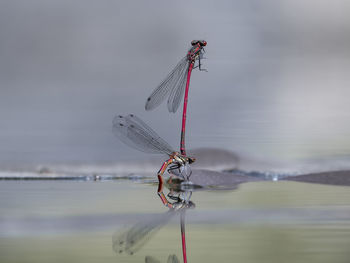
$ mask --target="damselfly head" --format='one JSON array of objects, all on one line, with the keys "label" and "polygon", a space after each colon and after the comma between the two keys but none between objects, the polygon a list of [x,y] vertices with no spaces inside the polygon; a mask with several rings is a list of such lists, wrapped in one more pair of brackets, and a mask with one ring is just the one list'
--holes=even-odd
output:
[{"label": "damselfly head", "polygon": [[204,40],[193,40],[192,42],[191,40],[191,45],[194,46],[198,44],[201,46],[206,46],[207,44],[208,43]]}]

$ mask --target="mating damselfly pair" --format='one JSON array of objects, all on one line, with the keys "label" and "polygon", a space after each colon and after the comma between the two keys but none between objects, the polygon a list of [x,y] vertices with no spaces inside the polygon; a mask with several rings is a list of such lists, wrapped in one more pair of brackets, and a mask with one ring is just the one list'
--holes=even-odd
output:
[{"label": "mating damselfly pair", "polygon": [[[179,106],[183,96],[184,96],[183,114],[181,131],[180,148],[180,153],[176,151],[164,140],[146,124],[139,118],[132,114],[125,116],[116,116],[113,121],[113,131],[123,142],[132,147],[144,152],[151,153],[163,153],[168,155],[169,159],[163,163],[157,175],[160,183],[164,183],[162,177],[167,168],[170,171],[176,172],[187,181],[191,173],[189,166],[196,158],[186,156],[185,143],[186,115],[187,111],[188,93],[191,74],[193,68],[199,68],[199,70],[204,70],[201,66],[201,59],[203,59],[204,49],[208,42],[202,40],[193,40],[190,48],[187,53],[176,66],[158,86],[147,99],[145,107],[146,110],[151,110],[158,106],[168,97],[167,104],[169,112],[175,113]],[[196,61],[198,61],[198,65],[195,66]]]}]

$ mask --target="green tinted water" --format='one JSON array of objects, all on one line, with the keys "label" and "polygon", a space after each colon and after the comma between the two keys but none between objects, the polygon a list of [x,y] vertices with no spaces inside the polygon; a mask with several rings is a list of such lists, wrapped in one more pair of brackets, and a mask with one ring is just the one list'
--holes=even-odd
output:
[{"label": "green tinted water", "polygon": [[[167,210],[161,203],[156,194],[156,186],[128,181],[90,182],[72,182],[68,181],[56,182],[33,182],[9,181],[0,183],[0,262],[145,262],[146,255],[154,257],[165,263],[168,255],[175,254],[182,261],[180,229],[178,216],[149,236],[143,246],[133,255],[115,253],[112,247],[112,236],[121,233],[137,222],[146,221],[149,215],[162,216]],[[350,188],[289,182],[257,182],[242,185],[235,191],[201,191],[193,193],[192,199],[197,208],[186,212],[186,232],[188,256],[188,262],[350,262]]]}]

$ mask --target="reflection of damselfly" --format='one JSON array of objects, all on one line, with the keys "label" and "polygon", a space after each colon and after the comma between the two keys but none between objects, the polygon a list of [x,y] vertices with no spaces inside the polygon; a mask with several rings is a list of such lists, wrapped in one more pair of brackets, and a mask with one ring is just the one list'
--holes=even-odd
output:
[{"label": "reflection of damselfly", "polygon": [[131,113],[130,115],[124,116],[116,116],[113,121],[113,132],[118,137],[126,144],[141,151],[149,153],[160,153],[167,154],[170,158],[164,162],[157,174],[160,185],[164,182],[162,177],[167,168],[169,172],[178,170],[177,175],[182,176],[186,181],[191,174],[189,165],[195,161],[195,158],[185,156],[173,150],[173,149],[166,141],[161,138],[147,125],[140,119]]},{"label": "reflection of damselfly", "polygon": [[[186,248],[185,233],[185,213],[187,209],[191,209],[195,208],[195,204],[190,200],[192,192],[183,192],[178,195],[178,198],[176,202],[171,203],[171,208],[165,213],[161,214],[153,215],[149,217],[144,217],[143,220],[133,226],[124,232],[120,233],[115,233],[112,238],[113,246],[114,251],[119,254],[124,252],[130,255],[132,255],[142,248],[153,235],[162,227],[168,223],[170,219],[179,214],[180,214],[181,236],[182,242],[183,256],[184,262],[187,262]],[[179,262],[175,255],[168,256],[168,262]],[[147,256],[145,260],[150,263],[158,262],[154,257]]]},{"label": "reflection of damselfly", "polygon": [[142,222],[141,221],[125,231],[126,232],[118,233],[118,232],[114,234],[112,239],[113,245],[113,250],[117,253],[122,253],[124,252],[130,255],[132,255],[142,248],[153,235],[172,218],[176,214],[175,210],[170,210],[163,214],[159,214],[151,216],[143,216]]},{"label": "reflection of damselfly", "polygon": [[180,61],[172,71],[168,75],[158,86],[147,99],[145,107],[146,110],[151,110],[160,105],[163,100],[168,97],[167,105],[169,112],[175,113],[179,106],[184,93],[185,92],[184,100],[181,137],[180,150],[182,155],[186,155],[185,146],[185,135],[186,117],[188,97],[188,93],[190,80],[192,69],[197,67],[194,67],[196,59],[198,62],[198,66],[199,70],[205,70],[201,68],[201,59],[203,58],[204,48],[207,44],[207,42],[203,40],[193,40],[191,43],[192,46],[189,50],[186,56],[180,60]]},{"label": "reflection of damselfly", "polygon": [[[167,263],[178,263],[180,262],[176,256],[177,255],[169,255],[167,261]],[[155,257],[147,256],[145,259],[145,263],[160,263],[160,261],[154,258]]]}]

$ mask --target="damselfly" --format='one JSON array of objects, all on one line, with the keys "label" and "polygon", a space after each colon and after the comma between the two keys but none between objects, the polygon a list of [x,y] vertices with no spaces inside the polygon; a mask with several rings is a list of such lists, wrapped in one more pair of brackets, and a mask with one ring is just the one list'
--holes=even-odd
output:
[{"label": "damselfly", "polygon": [[126,116],[116,116],[113,121],[113,132],[124,143],[134,148],[147,153],[162,153],[168,155],[169,159],[164,162],[157,174],[160,185],[164,184],[162,177],[167,168],[169,172],[177,170],[177,175],[182,177],[187,181],[191,173],[189,165],[195,161],[196,158],[185,156],[173,150],[173,148],[145,123],[133,114],[130,114]]},{"label": "damselfly", "polygon": [[[188,93],[190,80],[192,69],[198,67],[201,71],[206,69],[201,69],[201,59],[203,58],[204,48],[208,43],[204,40],[193,40],[191,43],[192,46],[189,50],[186,56],[182,58],[176,66],[168,75],[158,86],[147,99],[145,106],[145,110],[151,110],[160,105],[163,100],[168,97],[167,105],[169,112],[175,113],[179,106],[184,93],[185,91],[184,99],[183,112],[181,136],[180,149],[182,155],[186,155],[185,146],[185,135],[186,117],[188,97]],[[198,60],[198,66],[195,66],[195,61]]]},{"label": "damselfly", "polygon": [[[180,193],[176,201],[171,203],[170,209],[166,213],[154,215],[149,217],[145,217],[139,222],[122,233],[115,233],[112,239],[114,251],[119,254],[124,252],[130,255],[132,255],[142,248],[150,239],[155,234],[175,216],[180,214],[180,221],[182,245],[184,263],[187,263],[185,228],[185,213],[187,209],[195,209],[195,204],[190,199],[192,195],[192,191],[185,191]],[[177,256],[173,255],[168,257],[168,262],[178,262]],[[144,259],[148,262],[158,262],[157,260],[149,256]]]}]

